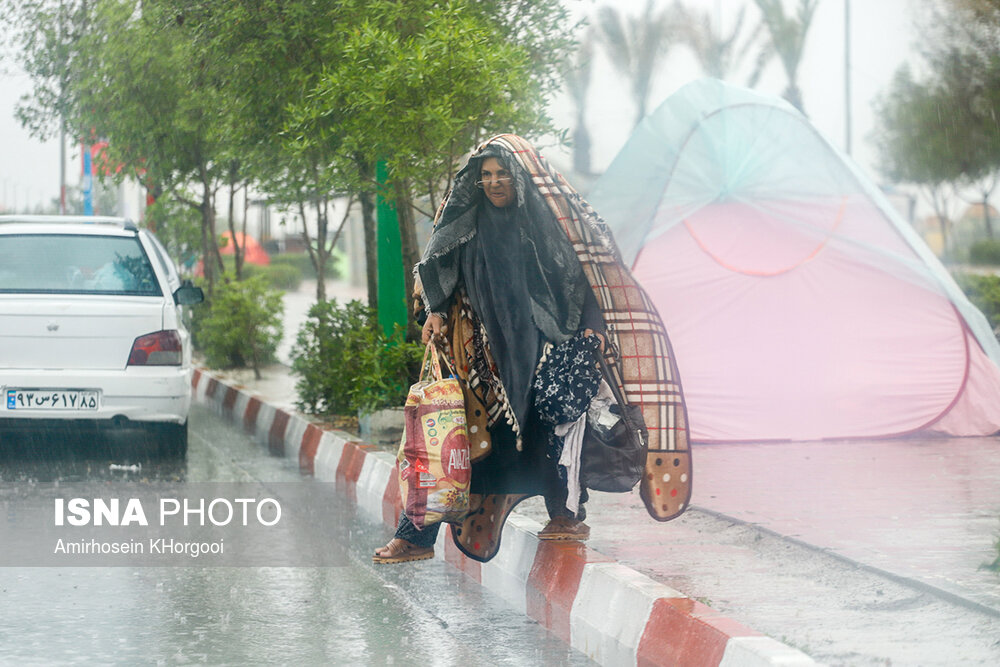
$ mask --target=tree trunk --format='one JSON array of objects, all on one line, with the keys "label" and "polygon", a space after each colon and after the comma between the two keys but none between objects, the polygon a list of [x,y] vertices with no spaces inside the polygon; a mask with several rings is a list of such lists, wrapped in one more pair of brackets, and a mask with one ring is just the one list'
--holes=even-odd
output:
[{"label": "tree trunk", "polygon": [[329,225],[328,216],[328,203],[325,196],[316,201],[317,219],[317,240],[316,244],[315,265],[317,276],[317,302],[325,302],[326,298],[325,282],[327,261],[331,252],[327,245]]},{"label": "tree trunk", "polygon": [[990,214],[989,198],[988,194],[984,193],[982,201],[984,223],[988,239],[993,240],[994,236],[993,232],[992,221]]},{"label": "tree trunk", "polygon": [[243,251],[237,239],[235,220],[235,182],[232,171],[230,177],[228,197],[228,228],[230,232],[230,242],[233,246],[234,260],[234,267],[235,277],[237,281],[242,280]]},{"label": "tree trunk", "polygon": [[367,302],[369,307],[377,312],[378,306],[377,273],[377,240],[375,206],[371,192],[365,192],[360,195],[362,210],[363,234],[365,250]]},{"label": "tree trunk", "polygon": [[299,212],[303,223],[302,238],[314,269],[317,271],[317,302],[325,302],[326,298],[324,281],[320,279],[318,264],[318,259],[316,255],[316,250],[310,240],[306,223],[305,204],[301,198],[298,202]]},{"label": "tree trunk", "polygon": [[203,267],[205,276],[208,282],[210,294],[214,287],[215,268],[219,268],[220,275],[224,268],[218,245],[218,237],[215,222],[214,194],[206,171],[202,169],[202,183],[203,189],[200,207],[202,216],[203,238]]},{"label": "tree trunk", "polygon": [[413,208],[411,204],[409,189],[404,182],[394,181],[393,185],[396,197],[396,206],[401,242],[401,251],[404,268],[404,290],[408,314],[408,340],[419,340],[420,333],[414,320],[409,313],[414,292],[414,282],[413,269],[419,261],[419,252],[417,246]]},{"label": "tree trunk", "polygon": [[[147,212],[149,206],[159,200],[163,193],[162,187],[154,182],[148,182],[145,184],[146,190],[146,196]],[[146,223],[151,232],[155,234],[159,233],[159,221],[156,216],[146,216]]]},{"label": "tree trunk", "polygon": [[945,196],[940,193],[937,188],[931,187],[929,190],[929,199],[931,200],[932,208],[939,223],[942,239],[942,260],[948,258],[950,254],[948,247],[948,235],[947,224],[948,220],[947,209],[947,204]]},{"label": "tree trunk", "polygon": [[249,205],[249,197],[248,186],[245,182],[243,187],[244,191],[244,200],[243,204],[241,228],[242,234],[242,238],[244,239],[244,243],[242,261],[245,261],[247,225],[247,217]]},{"label": "tree trunk", "polygon": [[254,376],[256,380],[260,380],[262,376],[260,372],[260,367],[258,347],[258,343],[255,332],[251,331],[249,337],[250,343],[251,365],[254,372]]},{"label": "tree trunk", "polygon": [[591,174],[591,141],[586,124],[584,113],[581,109],[577,115],[576,125],[573,135],[573,157],[574,169],[577,173],[587,175]]},{"label": "tree trunk", "polygon": [[203,275],[206,281],[208,294],[211,295],[214,290],[214,282],[215,274],[213,261],[211,259],[211,234],[209,225],[204,212],[204,206],[198,207],[202,217],[201,224],[202,264]]},{"label": "tree trunk", "polygon": [[[351,209],[354,202],[353,197],[348,197],[346,203],[345,211],[336,231],[330,241],[328,245],[329,250],[326,252],[326,256],[324,266],[327,266],[335,250],[345,226],[349,221]],[[327,274],[324,267],[324,275]]]},{"label": "tree trunk", "polygon": [[790,81],[783,95],[786,100],[805,116],[804,106],[801,91],[796,82],[794,81]]},{"label": "tree trunk", "polygon": [[[363,232],[365,251],[367,297],[368,307],[377,312],[378,308],[377,271],[377,231],[376,210],[373,193],[369,191],[362,191],[359,195],[362,210]],[[355,159],[363,182],[375,183],[374,171],[369,164],[360,159]]]}]

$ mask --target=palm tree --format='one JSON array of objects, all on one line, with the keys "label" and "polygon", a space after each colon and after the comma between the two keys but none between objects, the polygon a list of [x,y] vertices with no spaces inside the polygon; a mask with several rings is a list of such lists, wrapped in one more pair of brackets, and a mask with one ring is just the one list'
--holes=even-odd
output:
[{"label": "palm tree", "polygon": [[603,44],[612,64],[631,84],[633,98],[637,108],[636,125],[645,117],[652,78],[661,55],[665,53],[669,45],[668,40],[674,30],[667,11],[655,12],[655,0],[648,0],[641,16],[624,18],[617,9],[611,6],[602,6],[598,12],[598,24]]},{"label": "palm tree", "polygon": [[586,175],[591,174],[591,141],[586,124],[586,98],[591,80],[594,37],[592,29],[588,29],[581,39],[578,50],[564,75],[565,83],[574,103],[576,111],[576,125],[573,132],[573,168],[578,173]]},{"label": "palm tree", "polygon": [[[723,36],[714,30],[710,11],[696,12],[676,3],[680,39],[690,47],[704,74],[708,76],[724,80],[737,68],[757,41],[764,26],[761,22],[744,41],[739,40],[742,31],[746,7],[740,8],[734,25],[728,36]],[[756,83],[762,68],[758,66],[750,76],[747,85],[752,88]]]},{"label": "palm tree", "polygon": [[797,72],[802,59],[806,36],[820,0],[799,0],[797,16],[786,16],[781,0],[755,0],[770,35],[770,43],[762,50],[759,65],[776,54],[782,62],[788,81],[787,87],[783,95],[791,104],[805,114],[801,93],[797,83]]}]

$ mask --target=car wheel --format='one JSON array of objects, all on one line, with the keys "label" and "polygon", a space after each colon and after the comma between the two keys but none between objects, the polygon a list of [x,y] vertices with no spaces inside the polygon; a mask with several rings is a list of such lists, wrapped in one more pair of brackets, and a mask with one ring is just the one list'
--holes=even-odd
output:
[{"label": "car wheel", "polygon": [[159,425],[159,452],[161,456],[172,458],[183,458],[186,456],[188,443],[188,425],[186,421],[182,424],[163,424]]}]

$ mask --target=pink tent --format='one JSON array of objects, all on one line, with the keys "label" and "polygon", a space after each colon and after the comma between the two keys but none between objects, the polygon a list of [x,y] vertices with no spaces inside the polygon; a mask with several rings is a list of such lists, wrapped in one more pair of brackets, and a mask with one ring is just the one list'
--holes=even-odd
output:
[{"label": "pink tent", "polygon": [[635,274],[658,307],[672,341],[688,405],[692,437],[699,441],[726,441],[882,437],[925,431],[953,435],[987,435],[1000,430],[1000,345],[982,314],[967,300],[940,262],[857,167],[822,138],[802,115],[785,102],[709,79],[686,85],[640,125],[588,198],[607,220]]}]

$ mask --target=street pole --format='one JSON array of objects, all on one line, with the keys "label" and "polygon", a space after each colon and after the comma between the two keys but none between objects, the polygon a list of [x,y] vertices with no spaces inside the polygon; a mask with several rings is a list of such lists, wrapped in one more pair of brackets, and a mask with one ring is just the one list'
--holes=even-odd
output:
[{"label": "street pole", "polygon": [[65,123],[61,121],[60,138],[60,163],[59,167],[60,177],[60,187],[59,191],[60,207],[60,215],[66,215],[66,175],[65,171],[66,153],[66,140]]},{"label": "street pole", "polygon": [[93,195],[93,178],[91,146],[81,141],[83,163],[82,172],[83,216],[94,216]]},{"label": "street pole", "polygon": [[845,148],[846,154],[850,156],[852,151],[852,127],[851,94],[851,56],[850,33],[850,0],[844,0],[845,58],[844,70],[845,102]]},{"label": "street pole", "polygon": [[[60,110],[60,163],[59,167],[60,175],[59,206],[61,215],[66,215],[67,211],[66,204],[66,131],[65,110]],[[63,33],[65,22],[65,6],[64,1],[60,0],[59,9],[59,45],[63,44],[64,37]],[[65,103],[65,91],[64,78],[61,76],[60,85],[60,107]]]},{"label": "street pole", "polygon": [[387,336],[391,335],[396,323],[405,329],[407,322],[407,311],[402,244],[396,208],[385,196],[388,189],[388,170],[385,161],[378,161],[376,169],[377,192],[376,201],[377,249],[377,278],[378,322]]}]

